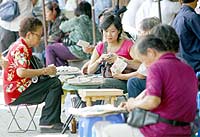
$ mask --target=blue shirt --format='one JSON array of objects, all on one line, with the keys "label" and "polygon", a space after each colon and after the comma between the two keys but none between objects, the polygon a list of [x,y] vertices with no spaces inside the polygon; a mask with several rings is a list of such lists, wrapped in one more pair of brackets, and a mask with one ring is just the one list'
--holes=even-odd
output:
[{"label": "blue shirt", "polygon": [[180,10],[173,22],[172,26],[174,27],[176,31],[179,36],[180,40],[180,56],[186,60],[189,65],[193,68],[195,72],[200,71],[200,15],[199,15],[195,12],[193,8],[189,7],[190,6],[183,5]]}]

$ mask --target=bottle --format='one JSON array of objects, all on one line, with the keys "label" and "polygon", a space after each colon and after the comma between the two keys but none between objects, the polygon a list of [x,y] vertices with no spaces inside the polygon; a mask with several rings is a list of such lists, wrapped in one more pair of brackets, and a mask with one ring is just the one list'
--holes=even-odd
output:
[{"label": "bottle", "polygon": [[72,134],[76,133],[76,128],[77,130],[76,124],[76,120],[73,116],[71,123],[71,133],[74,133]]}]

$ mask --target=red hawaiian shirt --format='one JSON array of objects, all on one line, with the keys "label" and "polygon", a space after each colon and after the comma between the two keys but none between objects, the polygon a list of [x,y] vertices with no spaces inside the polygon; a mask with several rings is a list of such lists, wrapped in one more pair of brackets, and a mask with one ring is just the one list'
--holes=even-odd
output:
[{"label": "red hawaiian shirt", "polygon": [[31,84],[32,83],[30,78],[22,78],[17,75],[16,70],[19,68],[27,68],[25,69],[31,68],[30,63],[30,59],[32,55],[32,49],[28,47],[28,46],[24,40],[23,38],[20,38],[11,46],[8,53],[6,57],[8,60],[8,64],[7,68],[4,69],[3,78],[3,86],[5,103],[8,104],[12,103],[15,100],[19,97],[21,93],[27,89]]}]

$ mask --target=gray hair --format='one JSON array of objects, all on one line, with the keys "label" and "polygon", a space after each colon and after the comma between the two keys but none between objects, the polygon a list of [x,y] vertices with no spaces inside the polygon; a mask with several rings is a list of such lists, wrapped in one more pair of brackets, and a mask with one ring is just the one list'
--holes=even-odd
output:
[{"label": "gray hair", "polygon": [[151,34],[152,34],[161,39],[162,39],[163,42],[168,46],[168,50],[174,52],[178,52],[179,50],[179,38],[175,30],[172,26],[165,24],[161,24],[156,26],[151,30]]},{"label": "gray hair", "polygon": [[155,26],[161,23],[159,18],[157,17],[149,17],[151,18],[146,18],[142,20],[139,24],[141,24],[139,26],[141,30],[146,32],[149,31]]},{"label": "gray hair", "polygon": [[149,48],[154,49],[159,52],[163,52],[167,51],[167,47],[164,43],[160,38],[156,37],[153,35],[146,35],[148,36],[140,37],[136,42],[136,46],[137,50],[139,53],[140,54],[146,55],[147,53],[147,49]]}]

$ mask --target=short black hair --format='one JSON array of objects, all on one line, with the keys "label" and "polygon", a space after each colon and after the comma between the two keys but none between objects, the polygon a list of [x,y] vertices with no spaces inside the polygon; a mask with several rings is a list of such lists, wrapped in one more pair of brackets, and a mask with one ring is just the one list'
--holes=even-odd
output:
[{"label": "short black hair", "polygon": [[182,0],[183,3],[190,3],[196,1],[194,0]]},{"label": "short black hair", "polygon": [[78,7],[74,10],[74,14],[77,16],[84,15],[82,14],[87,15],[91,20],[92,16],[91,4],[85,1],[81,1],[77,6]]},{"label": "short black hair", "polygon": [[38,28],[38,27],[42,27],[43,25],[42,23],[38,18],[34,17],[27,17],[23,19],[20,23],[19,35],[22,37],[25,37],[28,32],[36,31]]},{"label": "short black hair", "polygon": [[61,11],[59,7],[58,3],[57,3],[53,1],[50,1],[46,3],[45,6],[46,7],[50,10],[52,11],[55,10],[57,14],[56,16],[58,17],[60,15]]},{"label": "short black hair", "polygon": [[146,35],[148,36],[140,37],[136,42],[136,47],[139,53],[145,55],[147,54],[147,49],[150,48],[157,50],[158,52],[162,52],[167,51],[167,47],[164,43],[160,38],[156,37],[153,35]]},{"label": "short black hair", "polygon": [[155,35],[155,36],[160,38],[167,46],[169,51],[176,52],[180,51],[179,50],[179,38],[175,30],[172,26],[165,24],[161,24],[156,26],[151,30],[151,34]]}]

